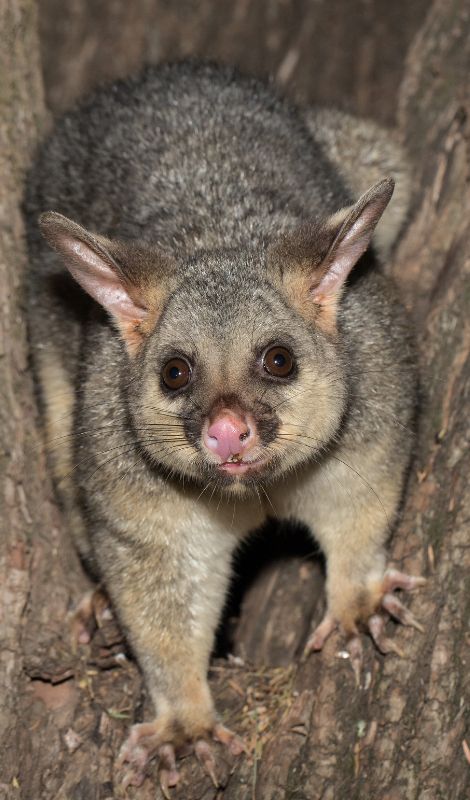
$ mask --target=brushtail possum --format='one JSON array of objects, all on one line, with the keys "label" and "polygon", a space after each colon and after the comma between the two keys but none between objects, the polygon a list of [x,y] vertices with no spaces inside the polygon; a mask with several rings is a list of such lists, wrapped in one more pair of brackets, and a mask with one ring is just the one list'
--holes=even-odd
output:
[{"label": "brushtail possum", "polygon": [[[382,274],[378,260],[390,251],[406,212],[410,185],[402,152],[380,128],[337,112],[295,109],[266,85],[225,68],[185,63],[158,67],[104,89],[62,119],[44,145],[30,177],[26,202],[32,268],[29,284],[29,320],[33,358],[52,469],[73,536],[83,558],[104,583],[141,668],[155,709],[156,720],[133,727],[121,753],[129,782],[140,783],[148,759],[158,754],[164,791],[179,780],[175,759],[179,747],[191,742],[204,766],[213,775],[212,736],[238,753],[241,743],[217,719],[207,680],[209,656],[226,591],[234,548],[269,516],[300,521],[310,528],[325,553],[327,565],[327,611],[306,649],[317,650],[337,625],[348,635],[357,656],[360,626],[367,628],[384,652],[395,646],[384,634],[385,611],[407,624],[418,624],[392,591],[417,587],[422,580],[386,569],[385,542],[397,510],[410,454],[410,433],[415,407],[415,356],[406,318],[391,281]],[[393,174],[399,181],[397,201],[381,220],[394,190]]]}]

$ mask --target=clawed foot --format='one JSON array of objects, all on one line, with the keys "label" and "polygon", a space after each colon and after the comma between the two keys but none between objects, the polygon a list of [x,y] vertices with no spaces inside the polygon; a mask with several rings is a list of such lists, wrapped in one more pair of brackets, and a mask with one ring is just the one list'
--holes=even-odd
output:
[{"label": "clawed foot", "polygon": [[78,605],[70,614],[72,633],[73,638],[76,643],[83,644],[89,644],[97,628],[101,627],[104,622],[112,619],[113,615],[110,605],[109,599],[103,589],[97,588],[86,593]]},{"label": "clawed foot", "polygon": [[[426,584],[426,579],[421,577],[413,577],[390,568],[385,574],[378,591],[371,589],[371,596],[379,598],[368,603],[361,597],[361,605],[373,612],[365,615],[362,619],[358,616],[357,623],[362,621],[380,651],[385,654],[392,652],[402,657],[404,653],[394,641],[385,635],[386,616],[384,612],[403,624],[414,628],[423,633],[423,628],[413,615],[392,592],[397,589],[412,591]],[[332,615],[327,613],[311,635],[306,645],[304,653],[306,655],[313,651],[321,650],[326,640],[335,629],[341,625],[341,620]],[[359,675],[362,662],[362,644],[356,628],[353,630],[347,645],[353,668],[357,679]],[[361,595],[365,590],[360,589]]]},{"label": "clawed foot", "polygon": [[220,786],[216,769],[216,760],[210,738],[221,743],[236,757],[245,750],[242,740],[220,723],[215,723],[212,729],[207,733],[207,737],[197,737],[192,741],[188,739],[183,742],[174,738],[177,726],[159,720],[154,722],[134,725],[120,752],[117,763],[118,769],[125,769],[122,784],[125,788],[130,785],[140,786],[145,778],[147,764],[156,756],[159,761],[159,782],[165,798],[171,798],[170,789],[176,786],[180,777],[176,762],[178,756],[186,755],[193,750],[199,762],[216,787]]}]

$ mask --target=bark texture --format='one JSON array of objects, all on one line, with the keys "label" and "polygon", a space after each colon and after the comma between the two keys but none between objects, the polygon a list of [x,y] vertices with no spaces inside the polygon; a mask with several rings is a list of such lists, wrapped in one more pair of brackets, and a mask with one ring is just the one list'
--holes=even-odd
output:
[{"label": "bark texture", "polygon": [[[357,687],[339,635],[331,639],[322,653],[298,660],[310,626],[321,617],[322,581],[320,563],[299,531],[285,531],[273,553],[273,531],[242,556],[237,570],[246,580],[235,585],[220,645],[221,652],[229,642],[238,658],[214,660],[211,683],[225,720],[246,737],[249,755],[220,768],[224,788],[216,790],[191,757],[185,760],[182,782],[174,797],[234,800],[462,800],[470,794],[469,676],[470,612],[469,566],[470,464],[468,413],[470,396],[470,98],[468,88],[470,57],[470,13],[465,0],[399,2],[240,0],[166,3],[154,0],[97,4],[87,0],[72,0],[64,7],[55,0],[40,0],[41,51],[47,101],[54,110],[64,108],[97,81],[133,70],[144,60],[194,54],[234,61],[257,73],[273,72],[296,98],[337,102],[383,121],[397,120],[414,165],[415,199],[407,229],[391,265],[415,321],[422,365],[421,423],[402,517],[391,546],[394,562],[409,572],[427,574],[430,583],[409,604],[425,626],[425,634],[389,624],[390,632],[407,655],[381,657],[367,641],[361,686]],[[65,621],[68,609],[87,585],[53,504],[37,433],[21,303],[21,275],[25,262],[20,211],[21,181],[36,141],[45,126],[34,2],[27,0],[5,0],[1,7],[2,45],[0,52],[0,141],[2,238],[0,248],[0,471],[3,491],[0,545],[1,644],[0,657],[0,798],[63,800],[108,800],[127,795],[113,781],[113,761],[129,723],[145,714],[145,699],[136,665],[123,657],[124,646],[112,624],[99,630],[91,646],[74,653]],[[126,796],[154,800],[156,793],[155,768],[146,784]]]},{"label": "bark texture", "polygon": [[59,516],[52,500],[40,438],[37,432],[34,392],[28,365],[28,348],[22,298],[26,255],[21,207],[24,174],[31,160],[37,142],[47,127],[41,76],[36,3],[31,0],[5,0],[0,6],[0,232],[0,479],[1,483],[0,518],[0,797],[34,797],[30,790],[34,774],[44,773],[49,766],[47,750],[40,750],[46,730],[42,702],[39,716],[35,711],[35,700],[41,696],[27,666],[34,663],[37,653],[42,665],[60,653],[63,628],[71,592],[86,584],[76,557],[67,539],[62,537]]},{"label": "bark texture", "polygon": [[403,74],[405,55],[414,35],[422,23],[429,4],[428,0],[396,0],[392,3],[387,0],[217,0],[132,0],[116,0],[98,3],[92,0],[39,0],[41,45],[47,101],[53,110],[62,110],[96,83],[127,74],[145,62],[196,56],[238,65],[252,74],[273,76],[300,101],[340,104],[387,123],[394,123],[398,88]]}]

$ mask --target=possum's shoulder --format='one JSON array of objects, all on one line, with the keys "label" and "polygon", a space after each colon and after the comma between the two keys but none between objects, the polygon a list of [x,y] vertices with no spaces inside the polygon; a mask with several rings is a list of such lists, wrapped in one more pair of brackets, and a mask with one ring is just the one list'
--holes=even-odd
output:
[{"label": "possum's shoulder", "polygon": [[407,373],[414,373],[415,355],[411,322],[395,283],[382,270],[371,260],[346,289],[340,308],[339,325],[348,355],[348,360],[353,367],[365,374],[372,369],[377,370],[379,384],[381,371],[383,380],[391,370],[394,374],[403,368],[403,381],[410,379]]}]

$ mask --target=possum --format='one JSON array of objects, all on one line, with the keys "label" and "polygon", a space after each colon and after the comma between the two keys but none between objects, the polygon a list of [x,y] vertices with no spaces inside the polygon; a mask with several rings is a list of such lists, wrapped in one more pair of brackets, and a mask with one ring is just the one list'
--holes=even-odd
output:
[{"label": "possum", "polygon": [[[72,536],[85,563],[104,585],[142,672],[155,710],[155,720],[133,726],[119,756],[126,783],[141,783],[148,760],[158,756],[163,791],[178,783],[177,753],[189,743],[214,779],[213,738],[239,754],[242,743],[217,717],[207,680],[209,657],[228,586],[234,550],[269,517],[300,522],[311,531],[326,557],[326,615],[306,644],[306,652],[320,649],[328,635],[339,626],[357,657],[362,631],[369,630],[380,650],[398,649],[383,631],[387,613],[404,623],[420,626],[393,591],[418,587],[423,579],[387,569],[385,545],[398,509],[410,456],[416,401],[416,358],[407,316],[383,267],[406,216],[410,187],[405,155],[389,134],[376,125],[336,111],[296,108],[267,84],[212,64],[185,62],[148,68],[139,75],[99,90],[60,120],[42,147],[29,178],[25,204],[31,264],[28,286],[28,314],[32,357],[51,468]],[[397,179],[397,199],[385,213]]]}]

